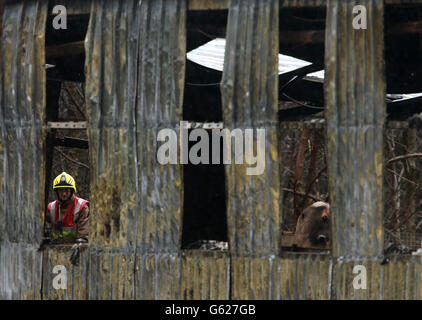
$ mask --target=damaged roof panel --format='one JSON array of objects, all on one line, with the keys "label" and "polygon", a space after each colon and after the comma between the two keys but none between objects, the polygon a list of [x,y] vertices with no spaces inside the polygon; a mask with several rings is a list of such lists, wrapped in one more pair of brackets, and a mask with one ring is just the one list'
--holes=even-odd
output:
[{"label": "damaged roof panel", "polygon": [[[224,58],[226,39],[222,38],[217,38],[187,53],[187,59],[200,65],[222,72],[224,67]],[[312,62],[305,61],[288,55],[278,54],[278,74],[284,74],[312,64]],[[323,70],[306,75],[312,79],[324,80],[324,71]]]}]

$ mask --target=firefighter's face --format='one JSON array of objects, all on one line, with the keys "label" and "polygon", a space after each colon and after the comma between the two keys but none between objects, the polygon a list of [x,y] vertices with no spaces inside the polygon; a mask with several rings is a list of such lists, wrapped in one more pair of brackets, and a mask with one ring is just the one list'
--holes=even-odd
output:
[{"label": "firefighter's face", "polygon": [[71,189],[69,188],[59,188],[58,191],[58,196],[60,201],[64,202],[70,199],[71,193]]}]

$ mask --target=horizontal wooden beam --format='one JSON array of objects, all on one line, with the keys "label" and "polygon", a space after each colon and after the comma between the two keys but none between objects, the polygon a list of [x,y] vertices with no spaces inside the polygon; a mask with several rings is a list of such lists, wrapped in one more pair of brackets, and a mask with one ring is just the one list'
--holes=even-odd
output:
[{"label": "horizontal wooden beam", "polygon": [[[325,127],[325,119],[317,118],[319,119],[303,120],[298,119],[294,121],[280,121],[280,127],[283,129],[289,129],[291,130],[308,128],[306,129],[321,129]],[[408,121],[400,121],[390,120],[392,121],[386,120],[386,129],[408,129],[409,125]]]},{"label": "horizontal wooden beam", "polygon": [[229,0],[189,0],[188,5],[188,10],[223,10],[228,9]]},{"label": "horizontal wooden beam", "polygon": [[71,137],[66,137],[62,138],[55,138],[54,142],[53,142],[55,146],[60,146],[70,148],[89,149],[89,145],[88,140],[75,138]]},{"label": "horizontal wooden beam", "polygon": [[[325,29],[316,30],[292,31],[283,31],[279,32],[279,39],[280,43],[293,44],[298,44],[296,43],[305,44],[320,43],[324,43],[325,39]],[[409,22],[401,23],[390,26],[387,24],[385,27],[387,36],[394,36],[406,34],[422,33],[422,21],[413,21]]]},{"label": "horizontal wooden beam", "polygon": [[223,122],[196,122],[190,121],[185,123],[185,128],[188,129],[195,129],[199,128],[206,129],[223,129]]},{"label": "horizontal wooden beam", "polygon": [[[52,0],[54,1],[50,1],[51,5],[51,8],[54,8],[54,6],[59,5],[63,5],[66,9],[66,14],[70,16],[75,15],[83,15],[90,14],[91,6],[91,1],[83,0]],[[55,15],[50,11],[49,14],[51,15]]]},{"label": "horizontal wooden beam", "polygon": [[[81,0],[52,0],[53,6],[58,5],[62,5],[66,7],[68,15],[79,15],[90,14],[91,6],[91,1]],[[229,0],[188,0],[188,10],[224,10],[228,9]],[[48,13],[52,16],[52,11]]]},{"label": "horizontal wooden beam", "polygon": [[85,52],[84,45],[84,41],[77,41],[79,42],[74,42],[49,46],[46,47],[46,58],[54,58],[67,56],[78,55],[82,54]]},{"label": "horizontal wooden beam", "polygon": [[86,129],[87,127],[87,122],[85,121],[75,122],[72,121],[68,122],[49,122],[47,123],[47,127],[51,129]]}]

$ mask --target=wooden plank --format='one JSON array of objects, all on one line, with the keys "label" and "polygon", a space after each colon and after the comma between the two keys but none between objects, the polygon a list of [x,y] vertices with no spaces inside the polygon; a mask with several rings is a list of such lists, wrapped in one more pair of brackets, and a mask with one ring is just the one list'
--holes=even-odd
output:
[{"label": "wooden plank", "polygon": [[[67,15],[71,16],[76,15],[89,15],[91,11],[91,0],[52,0],[50,6],[52,8],[57,5],[61,5],[65,7]],[[54,15],[51,10],[48,15]]]},{"label": "wooden plank", "polygon": [[[42,279],[43,279],[42,293],[43,299],[54,300],[84,300],[88,298],[88,281],[87,283],[89,272],[89,248],[83,245],[80,249],[80,256],[78,261],[78,265],[72,265],[70,261],[71,251],[71,245],[56,245],[54,246],[47,246],[42,253],[43,257]],[[54,280],[60,273],[53,273],[55,266],[64,266],[67,277],[66,289],[56,289],[53,285]]]},{"label": "wooden plank", "polygon": [[280,197],[279,164],[277,141],[277,89],[278,79],[277,75],[278,63],[278,1],[231,1],[228,20],[226,49],[223,76],[221,86],[224,126],[230,130],[237,128],[243,130],[248,128],[265,130],[265,154],[261,161],[265,161],[265,168],[262,172],[255,175],[247,175],[247,163],[226,165],[227,191],[227,205],[229,248],[234,255],[270,255],[278,253],[281,240],[280,225]]},{"label": "wooden plank", "polygon": [[77,42],[67,43],[56,45],[47,46],[45,50],[46,50],[46,58],[55,58],[67,56],[84,54],[85,51],[84,46],[84,41],[79,41]]},{"label": "wooden plank", "polygon": [[324,254],[306,254],[284,253],[282,258],[276,259],[279,276],[275,280],[273,286],[276,286],[281,299],[310,299],[314,300],[321,299],[329,299],[331,292],[331,256]]},{"label": "wooden plank", "polygon": [[168,299],[180,299],[180,280],[182,276],[181,273],[181,260],[179,254],[155,253],[142,254],[137,255],[135,278],[135,299],[147,300]]},{"label": "wooden plank", "polygon": [[280,0],[280,7],[292,7],[296,8],[305,7],[325,7],[327,3],[327,0]]},{"label": "wooden plank", "polygon": [[2,2],[1,13],[2,26],[5,26],[0,33],[0,114],[0,161],[3,165],[0,169],[0,232],[0,257],[0,297],[7,299],[40,299],[41,256],[36,250],[42,236],[45,174],[43,143],[46,133],[43,123],[45,112],[45,68],[44,45],[45,40],[46,2],[33,0],[13,4]]},{"label": "wooden plank", "polygon": [[383,243],[383,199],[382,195],[383,177],[383,132],[385,120],[385,80],[383,72],[383,22],[384,2],[380,0],[367,0],[359,3],[366,6],[369,24],[367,30],[352,29],[352,13],[354,2],[328,1],[327,14],[325,64],[326,78],[325,85],[327,133],[329,188],[333,218],[333,255],[340,256],[378,255],[382,253]]},{"label": "wooden plank", "polygon": [[223,10],[228,9],[229,4],[229,0],[188,0],[188,10]]},{"label": "wooden plank", "polygon": [[70,121],[66,122],[47,122],[47,128],[52,129],[86,129],[87,127],[87,122],[85,121],[73,122],[75,121]]},{"label": "wooden plank", "polygon": [[210,252],[198,250],[191,250],[187,251],[183,251],[182,260],[181,283],[181,291],[180,298],[188,300],[192,299],[211,300],[224,300],[229,299],[230,274],[229,276],[230,260],[228,254],[220,252]]}]

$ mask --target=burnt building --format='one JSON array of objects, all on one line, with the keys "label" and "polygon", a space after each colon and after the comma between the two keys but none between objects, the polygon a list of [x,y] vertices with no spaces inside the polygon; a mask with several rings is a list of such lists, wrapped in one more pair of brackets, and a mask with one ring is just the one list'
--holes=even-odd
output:
[{"label": "burnt building", "polygon": [[[421,299],[421,257],[411,255],[395,256],[382,265],[384,242],[384,179],[386,168],[384,133],[389,126],[408,128],[406,118],[420,111],[418,102],[391,104],[388,94],[420,92],[422,75],[419,15],[422,7],[417,1],[387,0],[344,1],[340,0],[179,0],[121,1],[117,0],[63,1],[7,1],[1,9],[0,76],[0,299]],[[332,212],[332,249],[328,252],[289,252],[282,249],[283,199],[284,188],[280,176],[283,159],[279,144],[283,137],[281,129],[304,127],[323,128],[323,139],[327,149],[327,190]],[[260,175],[246,175],[247,164],[227,164],[210,168],[195,168],[189,165],[160,165],[157,160],[157,132],[164,127],[178,131],[182,120],[200,123],[221,123],[228,129],[265,128],[265,171]],[[44,219],[53,175],[53,146],[85,150],[89,171],[80,171],[90,186],[85,191],[90,201],[90,242],[80,249],[79,263],[73,266],[69,260],[71,246],[57,245],[38,250],[43,236]],[[224,68],[220,73],[194,64],[186,58],[186,53],[216,38],[225,38]],[[73,118],[62,119],[57,108],[62,80],[81,83],[84,91],[84,110]],[[311,62],[315,69],[308,68],[286,92],[284,85],[298,74],[279,74],[279,52]],[[227,250],[189,249],[188,243],[200,240],[202,234],[206,240],[228,242]],[[68,29],[55,30],[52,26],[54,5],[65,5]],[[53,289],[54,269],[58,264],[67,267],[67,290]],[[365,265],[368,279],[367,290],[353,289],[355,265]],[[354,29],[355,5],[366,7],[367,29]],[[324,69],[323,81],[305,81],[303,75]],[[71,130],[69,124],[84,132],[66,140],[58,130]],[[393,54],[395,48],[415,45],[400,61]],[[291,110],[284,105],[289,96],[305,102]],[[411,22],[399,18],[415,14]]]}]

